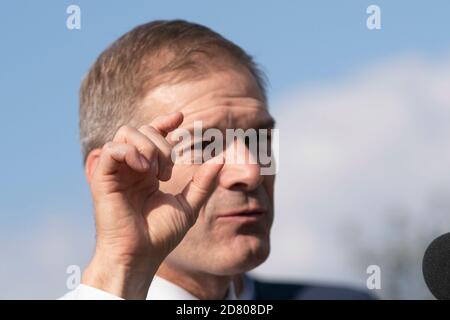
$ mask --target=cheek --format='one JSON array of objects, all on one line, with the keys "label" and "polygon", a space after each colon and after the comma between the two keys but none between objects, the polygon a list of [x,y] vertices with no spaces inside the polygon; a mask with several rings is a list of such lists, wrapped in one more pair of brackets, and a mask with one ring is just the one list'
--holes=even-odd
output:
[{"label": "cheek", "polygon": [[270,200],[273,201],[273,197],[274,187],[275,176],[273,175],[269,176],[265,176],[262,184]]},{"label": "cheek", "polygon": [[191,179],[196,170],[196,166],[188,165],[175,165],[173,169],[171,179],[165,182],[160,182],[160,190],[167,193],[176,194],[181,192]]}]

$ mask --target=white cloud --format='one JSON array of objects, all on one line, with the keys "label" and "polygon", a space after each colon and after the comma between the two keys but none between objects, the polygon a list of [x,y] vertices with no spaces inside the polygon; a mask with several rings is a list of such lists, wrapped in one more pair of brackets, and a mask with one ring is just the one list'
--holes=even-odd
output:
[{"label": "white cloud", "polygon": [[[433,215],[423,213],[434,192],[450,190],[450,58],[432,62],[416,56],[404,56],[377,64],[331,83],[297,89],[275,103],[273,109],[280,131],[280,166],[276,187],[276,221],[273,231],[273,250],[270,259],[255,272],[260,275],[289,278],[348,282],[365,286],[367,263],[385,263],[366,258],[363,263],[355,263],[355,251],[350,239],[352,230],[359,233],[369,249],[385,245],[388,217],[396,207],[407,211],[409,220],[426,225]],[[448,221],[440,221],[443,232],[450,229],[450,211]],[[398,242],[403,234],[389,235],[391,241]],[[423,290],[421,274],[417,274],[418,290]],[[421,252],[414,263],[420,263]],[[412,267],[418,273],[418,265]]]}]

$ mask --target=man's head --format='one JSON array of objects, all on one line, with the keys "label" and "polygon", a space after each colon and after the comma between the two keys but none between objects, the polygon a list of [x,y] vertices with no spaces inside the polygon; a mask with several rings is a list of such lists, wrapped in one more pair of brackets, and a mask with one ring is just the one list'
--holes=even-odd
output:
[{"label": "man's head", "polygon": [[[224,132],[228,129],[270,129],[274,122],[267,110],[265,88],[262,75],[250,56],[237,46],[206,27],[182,21],[157,21],[137,27],[120,38],[101,54],[82,83],[80,94],[80,127],[82,147],[86,166],[92,163],[91,159],[97,157],[100,149],[106,141],[110,140],[121,125],[138,126],[149,122],[156,116],[180,110],[184,115],[184,121],[180,127],[190,129],[195,121],[202,121],[203,130],[216,128]],[[200,212],[198,220],[180,244],[164,262],[172,268],[195,273],[207,273],[217,275],[234,275],[254,268],[268,257],[270,245],[269,236],[273,218],[273,192],[274,176],[261,175],[259,164],[226,161],[218,177],[215,189]],[[171,179],[161,184],[161,191],[177,193],[188,183],[199,165],[195,164],[174,165]],[[225,151],[243,142],[236,140],[225,147]],[[248,148],[244,146],[242,156],[252,157]]]}]

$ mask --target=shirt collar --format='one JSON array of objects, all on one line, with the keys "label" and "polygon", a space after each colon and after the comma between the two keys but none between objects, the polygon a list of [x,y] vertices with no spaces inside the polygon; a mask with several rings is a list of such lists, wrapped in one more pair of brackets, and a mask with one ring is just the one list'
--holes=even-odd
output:
[{"label": "shirt collar", "polygon": [[[186,290],[175,284],[165,279],[155,275],[148,291],[147,300],[200,300]],[[237,297],[235,287],[232,281],[230,284],[226,299],[226,300],[251,299],[253,295],[253,283],[249,277],[243,276],[243,285],[242,292],[239,298]]]},{"label": "shirt collar", "polygon": [[254,280],[245,274],[243,274],[242,277],[242,288],[239,296],[239,300],[251,300],[255,299],[255,287]]}]

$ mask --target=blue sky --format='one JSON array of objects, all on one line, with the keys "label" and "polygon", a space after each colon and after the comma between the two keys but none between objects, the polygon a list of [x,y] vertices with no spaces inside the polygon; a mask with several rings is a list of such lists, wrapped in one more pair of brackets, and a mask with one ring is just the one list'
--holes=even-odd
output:
[{"label": "blue sky", "polygon": [[[109,44],[132,27],[150,20],[180,18],[207,25],[243,47],[262,65],[270,80],[269,95],[274,111],[280,97],[299,87],[329,82],[384,59],[413,52],[435,59],[449,53],[450,2],[443,1],[389,1],[152,1],[3,1],[0,7],[0,83],[2,154],[0,161],[2,183],[0,185],[0,233],[13,239],[32,230],[48,216],[61,214],[59,218],[92,224],[89,195],[83,175],[78,137],[78,90],[81,79],[100,52]],[[375,3],[381,7],[382,30],[370,31],[366,28],[366,7]],[[67,16],[66,9],[72,3],[81,7],[81,30],[68,30],[65,24]]]},{"label": "blue sky", "polygon": [[[79,203],[84,186],[77,136],[77,96],[80,80],[96,57],[106,46],[132,27],[149,20],[181,18],[205,24],[242,46],[262,64],[270,79],[270,96],[273,101],[285,91],[300,84],[322,82],[388,56],[410,51],[417,51],[433,56],[448,50],[448,38],[450,6],[449,1],[434,1],[432,6],[422,1],[188,1],[50,1],[46,2],[26,1],[2,1],[0,13],[1,59],[0,91],[2,124],[0,132],[4,139],[0,165],[3,169],[1,189],[3,225],[25,216],[35,220],[33,206],[50,206],[54,203]],[[382,11],[382,30],[369,32],[365,25],[367,5],[377,3]],[[78,4],[81,9],[81,30],[68,30],[65,25],[66,9],[69,4]]]}]

